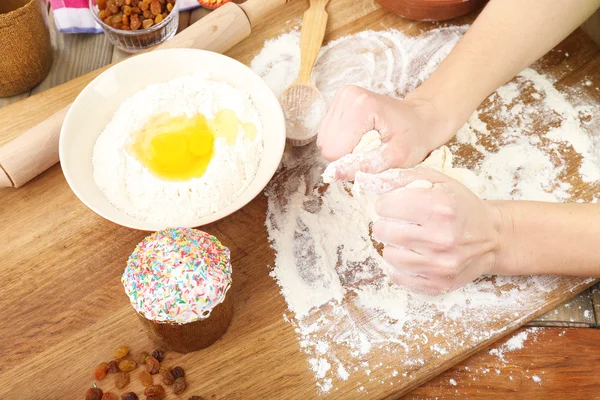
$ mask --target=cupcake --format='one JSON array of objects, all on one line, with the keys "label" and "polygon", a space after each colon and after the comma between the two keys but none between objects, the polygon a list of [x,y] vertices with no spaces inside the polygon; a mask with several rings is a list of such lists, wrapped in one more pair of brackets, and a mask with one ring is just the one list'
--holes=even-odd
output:
[{"label": "cupcake", "polygon": [[128,260],[122,279],[125,291],[152,339],[159,345],[174,351],[185,353],[208,347],[225,333],[230,323],[233,313],[233,293],[228,293],[232,283],[230,257],[229,249],[222,245],[217,238],[204,232],[188,228],[159,230],[138,244]]}]

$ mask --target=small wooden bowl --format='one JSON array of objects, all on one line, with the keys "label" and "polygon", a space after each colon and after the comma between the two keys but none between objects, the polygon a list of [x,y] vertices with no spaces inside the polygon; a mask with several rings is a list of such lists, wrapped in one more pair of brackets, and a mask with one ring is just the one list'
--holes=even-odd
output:
[{"label": "small wooden bowl", "polygon": [[0,59],[0,97],[6,97],[23,93],[31,89],[43,80],[49,72],[52,64],[53,55],[48,24],[47,8],[44,0],[0,0],[0,45],[3,55]]},{"label": "small wooden bowl", "polygon": [[483,6],[486,0],[376,0],[382,7],[391,12],[411,20],[430,21],[443,21],[459,17],[469,13]]}]

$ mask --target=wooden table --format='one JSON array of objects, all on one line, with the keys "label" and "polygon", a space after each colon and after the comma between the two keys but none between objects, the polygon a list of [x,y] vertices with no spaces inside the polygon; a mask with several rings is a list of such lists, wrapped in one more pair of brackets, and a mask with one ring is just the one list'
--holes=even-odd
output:
[{"label": "wooden table", "polygon": [[[55,365],[56,379],[68,381],[71,364],[86,370],[80,373],[90,375],[94,365],[104,358],[107,349],[126,343],[137,349],[151,347],[150,341],[139,336],[140,326],[123,324],[122,320],[130,321],[131,310],[120,290],[118,280],[122,261],[144,234],[116,226],[95,216],[81,204],[74,208],[61,206],[74,198],[72,193],[40,185],[40,180],[64,181],[59,167],[54,167],[22,189],[24,197],[10,212],[27,213],[29,222],[36,225],[35,235],[27,237],[11,235],[13,217],[0,208],[0,225],[4,228],[3,245],[10,249],[10,256],[1,260],[0,276],[10,290],[0,293],[3,318],[14,314],[19,324],[14,326],[5,318],[0,329],[2,361],[0,368],[0,393],[11,396],[2,398],[21,398],[13,392],[3,392],[11,387],[11,381],[24,370],[30,382],[36,383],[35,366]],[[600,321],[600,288],[593,287],[530,323],[535,326],[568,327],[568,329],[550,328],[539,331],[537,341],[507,356],[505,363],[483,351],[432,380],[405,398],[464,397],[490,398],[517,391],[520,397],[553,393],[554,398],[571,398],[575,392],[582,398],[600,398],[595,389],[600,379],[595,364],[600,358],[596,329]],[[50,75],[30,93],[0,100],[0,107],[40,92],[127,56],[109,44],[104,35],[64,35],[56,32],[52,23],[55,61]],[[274,345],[278,335],[294,335],[290,326],[281,327],[274,319],[270,325],[254,326],[251,314],[245,313],[235,320],[233,329],[256,330],[258,341],[249,342],[246,351],[258,351],[265,346]],[[262,221],[254,222],[253,215],[264,212],[265,202],[259,199],[231,217],[236,223],[256,229],[247,236],[258,239],[246,245],[263,247],[266,259],[272,259],[269,247],[258,238],[265,234]],[[255,282],[243,273],[235,277],[239,292],[245,296],[237,299],[249,308],[262,306],[254,303],[260,292],[275,284],[270,280]],[[246,250],[234,244],[237,233],[229,227],[214,223],[206,229],[218,235],[238,256],[237,263],[252,264],[254,260],[244,259]],[[46,221],[37,209],[41,197],[63,211],[64,217],[58,221]],[[90,257],[84,265],[68,264],[72,241],[78,241],[78,248],[86,247]],[[181,13],[180,30],[185,28],[209,12],[201,8]],[[44,274],[49,263],[45,256],[57,250],[63,252],[65,263],[62,269],[48,269],[49,279]],[[293,389],[295,380],[311,376],[304,370],[298,370],[296,376],[285,380],[272,393]],[[105,235],[116,235],[124,239],[106,248],[97,247],[97,239]],[[285,305],[280,295],[266,300],[265,307],[283,310]],[[71,282],[79,282],[77,287],[55,287],[51,282],[64,276]],[[197,394],[210,395],[210,375],[207,371],[208,382],[190,382],[191,386],[201,387],[203,391]],[[118,325],[120,334],[109,337],[101,328],[107,324]],[[40,273],[26,275],[28,281],[20,281],[20,266],[35,269]],[[72,343],[85,348],[86,361],[72,354]],[[0,199],[14,198],[13,189],[0,190]],[[34,250],[35,256],[19,257],[24,246]],[[69,385],[75,398],[80,398],[81,386]],[[281,32],[300,21],[290,21],[281,25]],[[568,41],[575,42],[584,34],[578,31]],[[366,1],[362,7],[375,8],[376,4]],[[277,329],[267,335],[260,334],[271,328]],[[539,383],[531,379],[534,375],[542,377]],[[206,351],[205,356],[210,357],[215,348]],[[576,389],[568,387],[571,382],[577,382]],[[133,336],[141,338],[133,342],[127,339]],[[248,375],[255,373],[249,365]],[[179,361],[185,366],[186,356]],[[273,343],[260,342],[269,338]],[[195,364],[189,368],[203,368]],[[334,17],[332,29],[336,29]]]}]

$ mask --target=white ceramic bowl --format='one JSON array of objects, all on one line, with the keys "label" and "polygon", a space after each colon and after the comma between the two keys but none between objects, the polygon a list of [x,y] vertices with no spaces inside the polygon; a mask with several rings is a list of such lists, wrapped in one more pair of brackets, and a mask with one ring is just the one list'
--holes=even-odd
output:
[{"label": "white ceramic bowl", "polygon": [[284,117],[277,98],[264,81],[243,64],[221,54],[195,49],[168,49],[154,51],[130,58],[108,69],[91,82],[78,96],[68,111],[61,130],[59,145],[60,162],[67,181],[73,191],[84,204],[101,216],[120,225],[136,229],[150,231],[160,230],[172,225],[150,220],[146,221],[129,216],[112,205],[96,185],[93,178],[92,153],[97,138],[125,99],[148,86],[195,73],[202,70],[209,71],[212,79],[225,82],[248,93],[259,113],[263,124],[263,152],[256,175],[245,191],[224,209],[199,219],[187,221],[185,227],[197,227],[213,222],[229,215],[247,204],[262,191],[274,174],[282,158],[286,138]]}]

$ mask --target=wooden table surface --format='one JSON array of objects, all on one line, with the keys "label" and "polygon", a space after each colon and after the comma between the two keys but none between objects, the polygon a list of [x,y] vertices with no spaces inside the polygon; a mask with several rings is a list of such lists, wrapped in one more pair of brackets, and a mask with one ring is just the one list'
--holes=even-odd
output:
[{"label": "wooden table surface", "polygon": [[[113,225],[94,215],[75,199],[71,192],[62,190],[65,183],[58,165],[22,189],[19,203],[7,207],[6,199],[16,199],[14,189],[0,190],[0,220],[4,250],[0,275],[7,284],[0,294],[3,311],[0,333],[3,362],[0,366],[0,399],[16,399],[26,392],[30,398],[54,398],[51,387],[24,388],[24,382],[37,382],[36,371],[53,372],[52,380],[67,382],[62,396],[81,398],[83,376],[89,377],[94,365],[105,358],[107,350],[126,342],[136,350],[151,349],[151,343],[141,332],[141,327],[132,323],[131,312],[118,283],[123,261],[144,234]],[[592,389],[600,380],[594,364],[600,357],[596,328],[600,319],[600,290],[595,286],[533,321],[529,325],[575,327],[583,329],[544,329],[537,334],[538,340],[506,357],[506,363],[483,351],[412,392],[405,398],[466,397],[488,398],[517,391],[519,398],[552,393],[555,398],[571,398],[574,392],[582,398],[600,398]],[[275,309],[273,319],[256,324],[251,313],[237,313],[231,330],[252,336],[242,351],[222,364],[222,368],[235,369],[236,359],[269,346],[278,346],[278,335],[294,335],[292,326],[280,324],[284,301],[272,288],[275,283],[269,279],[254,281],[256,276],[245,273],[243,266],[235,277],[237,293],[244,293],[238,300],[245,308],[262,307]],[[0,101],[2,107],[127,56],[111,46],[103,35],[64,35],[56,32],[52,23],[55,62],[48,78],[29,93]],[[272,262],[272,252],[261,238],[264,234],[263,221],[254,221],[256,213],[264,215],[265,202],[259,198],[231,217],[229,225],[213,224],[205,229],[221,238],[237,256],[236,265],[262,267],[262,263],[248,257],[247,246],[255,246]],[[211,386],[236,385],[238,377],[232,377],[230,382],[211,382],[210,373],[197,364],[187,366],[188,355],[176,359],[191,370],[200,370],[207,378],[202,382],[190,382],[190,386],[202,389],[196,394],[211,395]],[[293,390],[296,379],[313,379],[304,367],[278,383],[271,393],[273,398],[284,390]],[[202,8],[181,13],[180,30],[202,17],[209,12]],[[60,220],[45,220],[39,198],[61,212]],[[237,233],[231,226],[253,227],[246,236],[245,248],[236,245]],[[26,214],[25,223],[35,227],[28,236],[21,226],[14,225],[14,213]],[[87,248],[86,263],[69,262],[76,259],[73,247],[76,240],[78,249]],[[47,257],[57,251],[62,252],[61,268],[57,269]],[[107,235],[123,239],[99,248],[99,239]],[[206,350],[202,356],[209,358],[228,349],[226,343],[224,348]],[[62,279],[78,283],[71,287],[55,286],[52,281]],[[57,181],[61,186],[42,186],[40,180]],[[359,7],[371,10],[377,7],[368,0]],[[282,32],[300,21],[294,20],[281,25]],[[36,270],[36,274],[19,273],[21,267]],[[19,250],[26,247],[33,253],[23,258]],[[73,378],[71,364],[81,368]],[[532,375],[542,376],[542,382],[533,382]],[[482,371],[499,369],[499,375]],[[571,382],[577,382],[577,389],[568,388]],[[118,328],[110,331],[104,328],[112,325]],[[7,318],[14,314],[15,325]]]}]

